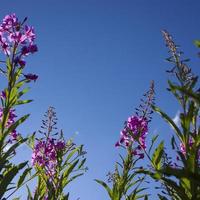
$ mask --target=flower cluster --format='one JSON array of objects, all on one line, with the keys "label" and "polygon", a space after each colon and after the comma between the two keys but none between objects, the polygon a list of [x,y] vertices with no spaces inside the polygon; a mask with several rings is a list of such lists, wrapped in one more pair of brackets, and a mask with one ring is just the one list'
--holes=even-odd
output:
[{"label": "flower cluster", "polygon": [[[38,51],[37,45],[34,43],[36,37],[33,26],[24,25],[27,19],[26,17],[21,23],[18,19],[15,14],[11,14],[5,16],[1,24],[0,25],[0,47],[4,53],[9,59],[10,57],[10,62],[13,66],[14,67],[19,67],[24,68],[26,64],[25,57]],[[38,78],[37,75],[32,74],[28,74],[23,76],[30,81],[34,81]]]},{"label": "flower cluster", "polygon": [[43,140],[38,141],[33,150],[32,157],[32,165],[36,166],[37,165],[41,166],[41,167],[45,168],[46,172],[46,173],[49,177],[53,177],[56,172],[57,160],[57,156],[58,152],[64,150],[65,148],[65,142],[60,140],[52,139],[54,138],[50,138],[45,141]]},{"label": "flower cluster", "polygon": [[137,116],[132,116],[128,118],[128,119],[123,130],[121,131],[120,136],[121,134],[120,139],[115,145],[116,146],[120,146],[124,144],[125,144],[126,147],[131,146],[134,141],[138,142],[138,146],[133,150],[134,155],[138,155],[142,158],[144,156],[143,153],[140,153],[141,150],[146,148],[146,144],[145,141],[148,129],[148,123],[146,119],[145,118],[141,118]]},{"label": "flower cluster", "polygon": [[[154,81],[151,81],[150,87],[148,91],[142,96],[145,97],[141,99],[141,103],[138,108],[135,109],[136,111],[134,115],[128,118],[128,119],[125,123],[124,129],[120,132],[120,139],[115,145],[116,147],[120,146],[124,146],[125,148],[130,147],[133,154],[139,156],[139,158],[143,158],[144,157],[144,153],[143,153],[146,148],[146,143],[145,141],[148,130],[148,124],[151,120],[152,118],[151,116],[153,112],[152,107],[153,104],[154,106],[154,99],[155,101],[154,94],[155,94],[154,87]],[[137,146],[135,147],[133,142],[137,142]]]},{"label": "flower cluster", "polygon": [[[15,110],[13,109],[12,108],[9,112],[7,121],[6,126],[6,128],[9,128],[14,122],[15,124],[15,118],[17,117],[15,113]],[[19,135],[16,130],[14,130],[10,133],[11,139],[10,137],[9,142],[11,142],[17,140],[17,138]],[[0,121],[2,121],[3,117],[3,109],[4,108],[0,107]]]},{"label": "flower cluster", "polygon": [[[3,21],[0,25],[0,45],[3,51],[6,55],[10,55],[12,52],[12,50],[14,54],[17,50],[18,47],[19,49],[18,55],[19,54],[18,60],[16,57],[16,61],[17,61],[19,65],[20,63],[24,65],[25,64],[23,60],[21,60],[23,56],[27,56],[28,54],[33,53],[37,51],[37,47],[34,43],[35,37],[35,35],[33,27],[25,25],[24,27],[24,23],[27,18],[25,18],[23,22],[19,21],[15,14],[10,14],[12,15],[6,15],[3,20]],[[11,48],[14,47],[14,49]]]}]

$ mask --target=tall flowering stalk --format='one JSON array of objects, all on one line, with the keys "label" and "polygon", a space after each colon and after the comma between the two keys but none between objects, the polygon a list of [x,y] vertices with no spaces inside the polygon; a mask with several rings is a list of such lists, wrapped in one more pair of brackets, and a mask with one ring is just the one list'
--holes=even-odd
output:
[{"label": "tall flowering stalk", "polygon": [[[0,49],[2,53],[0,64],[1,64],[0,73],[6,78],[7,84],[4,89],[1,93],[0,97],[1,101],[0,110],[0,199],[7,199],[18,190],[21,186],[25,184],[25,179],[27,175],[31,168],[26,168],[21,176],[17,176],[21,170],[27,166],[28,161],[18,164],[12,163],[11,159],[16,153],[16,149],[23,143],[28,139],[26,138],[22,138],[21,134],[17,132],[17,127],[25,121],[30,115],[26,115],[18,119],[15,113],[15,107],[19,105],[25,104],[30,102],[33,100],[21,100],[22,96],[29,90],[24,86],[33,79],[33,74],[29,74],[29,76],[23,72],[26,65],[25,59],[29,54],[33,54],[37,51],[37,47],[35,43],[35,38],[36,38],[33,27],[26,25],[27,17],[23,21],[19,21],[15,14],[11,14],[4,17],[4,18],[0,25]],[[14,185],[14,177],[17,181]],[[34,80],[38,79],[36,74]]]},{"label": "tall flowering stalk", "polygon": [[41,131],[40,132],[42,137],[38,138],[32,137],[29,141],[30,145],[33,149],[32,158],[32,164],[36,170],[37,178],[38,179],[36,188],[32,196],[29,188],[29,194],[28,199],[30,200],[34,199],[49,200],[67,200],[69,197],[69,193],[65,194],[64,190],[69,183],[78,177],[84,174],[86,168],[84,165],[86,158],[84,158],[85,152],[82,145],[80,146],[75,145],[71,140],[65,140],[62,131],[60,133],[56,132],[57,128],[56,126],[57,120],[55,111],[53,107],[49,107],[49,108],[45,115],[45,120],[42,121]]},{"label": "tall flowering stalk", "polygon": [[198,76],[195,76],[187,65],[188,59],[182,59],[182,53],[174,42],[171,35],[166,30],[162,31],[166,44],[169,50],[170,57],[166,60],[173,64],[173,68],[167,71],[172,76],[172,80],[168,80],[169,91],[173,94],[180,105],[180,112],[179,116],[180,122],[180,126],[175,123],[168,115],[159,108],[155,106],[152,108],[174,129],[174,134],[171,140],[172,150],[175,151],[175,155],[171,159],[168,155],[170,153],[166,151],[164,147],[164,142],[161,142],[152,155],[150,159],[152,166],[152,168],[144,170],[143,172],[150,175],[154,179],[161,182],[162,186],[161,187],[163,193],[158,195],[160,200],[161,199],[167,200],[168,198],[175,200],[195,200],[200,199],[200,129],[199,125],[200,125],[199,107],[200,103],[200,93],[197,84]]},{"label": "tall flowering stalk", "polygon": [[146,148],[146,137],[148,130],[148,124],[151,120],[151,115],[153,111],[150,106],[154,104],[154,82],[152,81],[150,88],[148,92],[144,94],[144,99],[141,100],[142,102],[136,110],[135,114],[129,117],[125,124],[124,128],[121,132],[119,141],[114,145],[117,147],[123,147],[126,151],[125,156],[120,155],[121,162],[116,162],[115,169],[114,173],[109,173],[109,180],[112,184],[111,187],[103,181],[97,180],[96,181],[105,188],[111,200],[118,200],[127,199],[125,200],[147,199],[149,195],[140,193],[146,189],[142,184],[145,180],[145,176],[139,177],[137,171],[141,168],[137,165],[138,161],[144,158],[144,151]]}]

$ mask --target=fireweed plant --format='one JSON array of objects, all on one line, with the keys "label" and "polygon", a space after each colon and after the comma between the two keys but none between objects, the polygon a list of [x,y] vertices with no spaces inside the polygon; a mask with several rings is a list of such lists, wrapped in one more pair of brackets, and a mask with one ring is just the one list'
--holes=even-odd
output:
[{"label": "fireweed plant", "polygon": [[56,126],[57,122],[56,113],[53,107],[49,107],[49,108],[45,115],[45,119],[43,120],[40,132],[41,136],[40,138],[35,138],[35,135],[29,138],[29,146],[33,149],[32,158],[32,165],[34,166],[37,176],[37,185],[33,194],[27,186],[28,192],[28,200],[69,200],[69,192],[65,193],[64,189],[65,189],[68,184],[75,179],[84,174],[87,169],[85,165],[86,158],[84,157],[86,153],[83,149],[83,145],[79,146],[73,143],[72,139],[66,140],[64,139],[62,131],[58,132]]},{"label": "fireweed plant", "polygon": [[[173,40],[171,35],[166,30],[162,31],[167,46],[169,50],[170,56],[167,60],[173,65],[172,69],[166,71],[172,76],[171,80],[168,80],[168,91],[174,95],[180,106],[180,112],[179,116],[180,122],[180,126],[175,123],[168,115],[159,108],[152,104],[152,109],[156,112],[173,128],[174,132],[171,139],[171,146],[175,156],[169,157],[169,152],[164,147],[164,141],[161,142],[152,154],[145,152],[151,164],[150,168],[139,171],[151,176],[155,180],[161,183],[162,194],[158,194],[159,199],[165,200],[169,199],[178,200],[200,200],[200,125],[200,118],[199,114],[200,96],[199,86],[197,86],[198,76],[195,76],[187,65],[188,59],[182,59],[183,54]],[[152,140],[152,145],[157,138],[157,137]]]},{"label": "fireweed plant", "polygon": [[114,173],[108,173],[108,181],[110,185],[100,180],[96,180],[96,182],[103,186],[106,190],[110,199],[113,200],[120,200],[125,199],[125,200],[148,199],[149,195],[140,193],[147,189],[142,185],[145,181],[145,176],[139,177],[137,172],[141,167],[137,165],[139,160],[144,159],[144,151],[146,148],[146,136],[148,132],[148,125],[151,120],[151,115],[153,112],[151,106],[154,105],[154,82],[152,81],[149,91],[144,94],[141,100],[141,104],[139,106],[136,110],[135,114],[129,117],[127,121],[125,121],[124,128],[120,133],[120,137],[119,141],[115,145],[116,147],[120,147],[126,150],[125,156],[120,155],[121,162],[116,162],[115,169]]},{"label": "fireweed plant", "polygon": [[[147,193],[145,185],[147,176],[159,183],[162,193],[158,192],[158,198],[161,200],[200,200],[200,117],[199,113],[200,99],[200,90],[198,84],[198,76],[195,76],[191,69],[187,64],[189,60],[182,58],[183,54],[173,40],[171,35],[166,30],[162,31],[170,56],[167,60],[173,65],[171,70],[166,71],[172,76],[168,82],[168,91],[173,94],[180,106],[177,110],[180,110],[179,118],[181,125],[177,125],[168,115],[155,105],[154,100],[154,84],[152,81],[149,91],[145,94],[141,104],[136,110],[134,115],[129,117],[125,123],[119,139],[115,146],[124,150],[120,162],[116,162],[114,172],[108,174],[108,184],[100,180],[95,180],[106,189],[109,199],[114,200],[125,200],[148,199],[150,195],[144,193]],[[21,21],[13,14],[5,16],[0,24],[0,48],[2,53],[0,59],[0,73],[6,80],[6,84],[0,94],[0,200],[5,200],[10,199],[19,200],[21,197],[13,198],[14,195],[22,186],[27,185],[27,200],[69,200],[69,194],[66,190],[69,183],[84,173],[87,168],[85,166],[85,152],[82,145],[78,146],[74,144],[72,139],[66,140],[63,135],[62,131],[57,132],[56,124],[57,120],[55,111],[53,107],[49,108],[42,123],[40,135],[36,137],[36,133],[26,137],[22,137],[22,134],[18,132],[18,126],[24,123],[30,114],[18,117],[16,113],[16,107],[33,101],[21,99],[30,90],[26,85],[32,81],[36,81],[38,76],[31,73],[24,73],[26,66],[26,57],[38,51],[37,45],[35,43],[36,36],[33,27],[26,24],[27,18]],[[153,137],[150,146],[146,146],[146,139],[151,119],[151,115],[153,111],[157,112],[174,130],[171,140],[171,150],[165,148],[162,140],[157,147],[156,143],[158,136]],[[31,165],[26,161],[19,163],[14,163],[12,158],[17,156],[17,149],[24,143],[28,144],[32,150],[32,156]],[[34,178],[38,179],[34,190],[28,188],[27,183]],[[141,161],[146,158],[150,164],[141,166]],[[200,41],[196,41],[195,44],[200,48]],[[173,157],[168,156],[173,151]],[[33,167],[34,173],[31,172]]]},{"label": "fireweed plant", "polygon": [[[26,115],[18,118],[15,110],[16,106],[24,104],[31,102],[31,100],[22,100],[23,95],[30,89],[25,86],[31,81],[36,81],[38,76],[30,73],[28,74],[24,74],[24,69],[26,68],[26,64],[25,60],[27,56],[34,53],[38,51],[35,41],[35,35],[33,27],[26,25],[27,17],[23,21],[19,21],[15,14],[5,16],[3,20],[0,25],[0,49],[2,50],[2,54],[0,64],[0,70],[1,74],[5,77],[7,83],[0,96],[1,101],[0,110],[0,199],[7,199],[19,189],[23,185],[27,182],[26,178],[31,168],[28,167],[28,161],[17,164],[12,163],[12,159],[16,154],[16,149],[27,140],[27,138],[23,138],[21,134],[17,131],[17,127],[23,123],[30,115]],[[19,174],[23,169],[23,173],[20,177]]]}]

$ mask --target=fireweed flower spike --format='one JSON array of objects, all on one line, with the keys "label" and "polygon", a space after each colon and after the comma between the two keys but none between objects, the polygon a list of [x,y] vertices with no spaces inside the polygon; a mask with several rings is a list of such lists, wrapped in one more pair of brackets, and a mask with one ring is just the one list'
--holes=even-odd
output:
[{"label": "fireweed flower spike", "polygon": [[30,54],[31,53],[32,54],[38,51],[36,44],[34,44],[36,36],[34,30],[33,26],[24,25],[25,21],[26,23],[27,18],[25,18],[23,22],[19,21],[15,14],[11,14],[6,16],[5,17],[0,25],[0,48],[2,49],[6,56],[10,57],[11,62],[16,66],[20,66],[24,67],[26,63],[25,64],[24,58]]},{"label": "fireweed flower spike", "polygon": [[[169,49],[169,53],[172,55],[167,60],[173,63],[174,63],[174,67],[170,70],[166,72],[170,73],[176,77],[179,83],[179,84],[175,86],[182,87],[187,90],[191,90],[194,86],[197,81],[198,77],[193,74],[190,67],[186,64],[189,60],[190,59],[182,59],[181,57],[183,53],[184,52],[179,51],[177,46],[173,40],[172,36],[165,30],[162,31],[162,32],[166,45]],[[191,151],[193,146],[195,143],[194,139],[191,135],[183,140],[185,141],[180,141],[180,152],[185,156],[187,155],[187,151]],[[183,108],[183,112],[181,115],[185,116],[188,111],[187,104],[189,99],[188,98],[184,92],[180,91],[176,91],[176,96],[178,99],[180,103]],[[197,128],[193,127],[194,130],[192,131],[194,136],[198,134],[196,129]],[[198,160],[200,154],[198,153],[197,153]],[[172,85],[174,84],[170,81],[168,82]],[[193,125],[191,123],[191,129]],[[168,90],[171,91],[171,89]]]},{"label": "fireweed flower spike", "polygon": [[148,130],[148,124],[151,120],[152,109],[151,108],[152,104],[154,104],[154,83],[152,80],[150,88],[148,92],[144,94],[145,99],[142,99],[142,102],[139,107],[136,111],[134,115],[130,116],[125,123],[124,128],[120,133],[120,138],[115,145],[117,147],[123,147],[126,153],[121,155],[120,153],[121,162],[117,161],[115,164],[115,170],[113,173],[109,172],[108,175],[108,185],[105,181],[97,180],[95,181],[105,188],[111,200],[117,200],[128,199],[126,200],[145,198],[143,199],[148,199],[148,194],[142,194],[146,188],[144,187],[143,183],[146,184],[145,177],[147,175],[138,176],[137,170],[142,168],[137,166],[137,161],[144,158],[144,153],[146,153],[146,137]]},{"label": "fireweed flower spike", "polygon": [[64,188],[73,180],[82,175],[86,171],[86,167],[84,165],[86,158],[84,158],[85,153],[87,153],[83,151],[83,146],[77,146],[70,140],[65,140],[62,131],[58,134],[56,125],[57,121],[56,113],[53,107],[50,107],[45,114],[45,118],[42,122],[41,131],[40,129],[41,137],[36,139],[33,147],[32,160],[32,164],[38,174],[38,184],[34,193],[34,199],[57,199],[59,200],[66,199],[62,197],[68,197],[70,194],[64,195]]},{"label": "fireweed flower spike", "polygon": [[152,111],[151,107],[154,103],[154,82],[152,81],[150,88],[148,92],[144,94],[145,99],[147,100],[142,99],[142,103],[139,106],[139,108],[136,108],[136,112],[135,115],[129,117],[127,121],[126,120],[124,128],[120,133],[120,139],[115,145],[116,147],[120,146],[124,146],[126,148],[132,146],[132,153],[135,155],[139,156],[139,158],[144,158],[143,149],[146,149],[146,143],[145,141],[148,130],[148,124],[151,120],[151,115],[153,111]]},{"label": "fireweed flower spike", "polygon": [[65,142],[62,140],[57,139],[53,137],[52,132],[52,131],[56,129],[56,114],[53,107],[50,107],[46,114],[47,118],[47,119],[43,121],[43,125],[42,128],[47,130],[45,132],[43,131],[40,132],[43,133],[45,137],[44,138],[40,140],[38,139],[37,143],[35,144],[32,155],[32,165],[37,167],[37,165],[44,168],[45,170],[46,175],[53,181],[55,173],[56,173],[57,161],[57,154],[61,151],[65,149]]},{"label": "fireweed flower spike", "polygon": [[[17,148],[24,144],[28,139],[28,137],[22,137],[22,135],[18,133],[18,126],[24,123],[29,116],[29,114],[27,114],[18,118],[15,111],[17,106],[21,105],[26,104],[32,101],[32,100],[23,99],[24,94],[28,91],[26,84],[31,80],[36,80],[37,76],[29,77],[25,78],[23,71],[26,65],[26,57],[30,54],[37,52],[37,47],[35,43],[36,38],[33,27],[26,25],[26,17],[22,22],[17,18],[15,14],[9,14],[11,15],[6,15],[2,21],[0,21],[0,50],[2,54],[1,59],[0,73],[6,78],[6,85],[0,95],[0,159],[1,163],[0,172],[0,199],[11,199],[11,197],[15,192],[21,188],[24,183],[29,181],[28,177],[30,173],[31,168],[27,168],[28,161],[24,161],[20,162],[15,159],[13,161],[13,156],[17,155]],[[27,49],[25,54],[21,49]],[[23,175],[23,181],[21,178]]]}]

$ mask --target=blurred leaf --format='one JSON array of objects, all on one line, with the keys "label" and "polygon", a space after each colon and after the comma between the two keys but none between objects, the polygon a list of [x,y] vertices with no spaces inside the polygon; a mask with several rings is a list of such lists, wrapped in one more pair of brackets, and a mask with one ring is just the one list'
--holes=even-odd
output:
[{"label": "blurred leaf", "polygon": [[20,177],[18,181],[17,185],[18,189],[23,183],[25,179],[28,174],[32,169],[33,168],[29,168],[25,169],[23,173]]},{"label": "blurred leaf", "polygon": [[20,105],[29,103],[33,101],[34,100],[18,100],[15,105]]},{"label": "blurred leaf", "polygon": [[194,43],[196,47],[200,48],[200,40],[195,40]]},{"label": "blurred leaf", "polygon": [[154,165],[154,166],[157,170],[161,169],[162,159],[162,158],[164,151],[164,143],[163,140],[155,150],[152,157],[152,161]]},{"label": "blurred leaf", "polygon": [[96,182],[103,186],[106,190],[110,198],[112,199],[112,192],[108,185],[104,182],[99,180],[95,179]]},{"label": "blurred leaf", "polygon": [[20,165],[14,166],[8,170],[6,172],[1,182],[0,183],[0,197],[1,199],[7,190],[7,188],[11,182],[21,169],[25,167],[27,165],[28,161],[24,162],[19,164]]},{"label": "blurred leaf", "polygon": [[176,125],[173,121],[167,114],[163,112],[157,107],[153,105],[152,107],[154,111],[160,114],[165,121],[167,121],[167,122],[174,130],[177,136],[180,140],[181,142],[182,140],[182,134],[178,127]]}]

